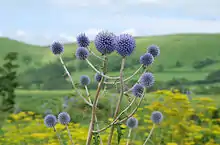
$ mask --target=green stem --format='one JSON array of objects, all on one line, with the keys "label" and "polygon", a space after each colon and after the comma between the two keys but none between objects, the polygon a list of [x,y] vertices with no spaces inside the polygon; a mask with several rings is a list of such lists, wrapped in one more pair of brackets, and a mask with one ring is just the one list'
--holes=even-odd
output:
[{"label": "green stem", "polygon": [[91,106],[93,105],[87,101],[82,95],[81,93],[75,85],[71,76],[66,66],[63,61],[61,55],[60,57],[59,55],[60,61],[65,71],[68,76],[74,90],[76,90],[77,93],[85,102],[86,103]]},{"label": "green stem", "polygon": [[105,60],[101,57],[97,55],[88,47],[87,48],[92,55],[101,60],[103,61]]},{"label": "green stem", "polygon": [[57,131],[55,127],[53,127],[54,131],[55,132],[59,142],[60,142],[61,145],[63,145],[62,140],[61,142],[61,138]]},{"label": "green stem", "polygon": [[87,59],[86,60],[88,64],[89,64],[91,68],[103,77],[109,79],[114,79],[112,80],[116,79],[116,80],[120,78],[121,77],[111,77],[101,73],[101,72],[97,70],[93,64]]},{"label": "green stem", "polygon": [[[120,90],[120,94],[119,99],[115,110],[114,117],[113,116],[114,120],[117,116],[120,109],[120,105],[124,94],[124,87],[123,74],[125,63],[125,57],[122,58],[120,73],[120,88],[121,88]],[[111,145],[112,138],[114,130],[114,124],[113,126],[112,124],[111,129],[108,140],[108,145]]]},{"label": "green stem", "polygon": [[[92,103],[89,92],[87,86],[85,86],[85,89],[90,103],[92,104]],[[99,126],[97,116],[95,114],[95,121],[98,131],[100,129]],[[103,145],[103,143],[101,137],[100,138],[100,144]],[[100,137],[100,133],[98,133],[99,135]],[[93,103],[93,105],[94,105],[94,104]]]},{"label": "green stem", "polygon": [[[128,81],[134,77],[141,69],[142,67],[143,69],[143,65],[141,65],[132,75],[127,78],[123,80],[124,82]],[[117,84],[121,82],[119,81],[115,82],[103,82],[106,84]]]},{"label": "green stem", "polygon": [[70,131],[67,124],[66,123],[66,128],[68,132],[69,138],[71,142],[72,145],[74,145]]},{"label": "green stem", "polygon": [[130,127],[127,140],[127,144],[125,145],[129,145],[131,136],[132,129]]},{"label": "green stem", "polygon": [[[104,77],[102,77],[101,80],[98,85],[95,98],[94,101],[92,109],[92,114],[90,124],[87,138],[86,145],[90,145],[91,143],[93,133],[95,120],[96,112],[97,103],[100,95],[99,96],[101,89],[102,85],[104,81]],[[106,71],[105,73],[107,62],[107,56],[105,56],[105,59],[103,68],[104,72],[103,72],[105,75]]]},{"label": "green stem", "polygon": [[155,126],[155,124],[153,124],[153,126],[150,132],[143,145],[146,145],[147,142],[151,136],[154,130]]}]

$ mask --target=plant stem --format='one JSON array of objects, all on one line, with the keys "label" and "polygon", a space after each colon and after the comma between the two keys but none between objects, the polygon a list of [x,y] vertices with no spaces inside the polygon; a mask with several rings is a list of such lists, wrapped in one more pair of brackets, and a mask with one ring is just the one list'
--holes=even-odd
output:
[{"label": "plant stem", "polygon": [[67,124],[66,123],[66,128],[68,132],[69,138],[71,142],[72,145],[74,145],[70,131]]},{"label": "plant stem", "polygon": [[153,124],[153,126],[150,132],[143,145],[146,145],[147,142],[151,136],[155,127],[155,124]]},{"label": "plant stem", "polygon": [[[85,89],[90,103],[92,104],[92,103],[88,89],[87,85],[86,87],[85,85]],[[99,129],[98,120],[96,114],[95,117],[95,122],[97,126],[98,131]],[[103,145],[103,143],[101,137],[100,138],[100,144]],[[98,133],[99,135],[100,137],[100,133]],[[93,103],[93,105],[94,105],[94,104]]]},{"label": "plant stem", "polygon": [[89,105],[92,106],[92,104],[87,101],[82,95],[75,85],[71,76],[66,66],[63,61],[61,56],[59,56],[60,60],[61,63],[65,71],[68,76],[74,90],[76,90],[77,94]]},{"label": "plant stem", "polygon": [[132,129],[130,127],[127,140],[127,144],[125,145],[129,145],[130,141],[130,140]]},{"label": "plant stem", "polygon": [[53,127],[54,131],[55,132],[59,142],[60,142],[61,145],[63,145],[62,141],[61,140],[60,136],[57,131],[55,127]]},{"label": "plant stem", "polygon": [[105,60],[101,57],[97,55],[88,47],[87,48],[92,55],[101,60],[103,61]]},{"label": "plant stem", "polygon": [[[90,145],[91,143],[93,133],[94,127],[95,118],[96,114],[96,108],[99,97],[99,96],[103,82],[104,82],[104,77],[102,77],[101,80],[98,85],[95,98],[94,101],[92,109],[92,114],[90,124],[87,138],[86,145]],[[104,70],[103,74],[107,73],[106,72],[107,58],[107,56],[105,56],[105,59],[103,69]]]},{"label": "plant stem", "polygon": [[[114,115],[114,119],[116,118],[120,109],[120,105],[124,94],[124,87],[123,74],[125,63],[125,57],[122,58],[120,73],[120,94],[117,106],[116,107]],[[112,138],[114,130],[114,124],[113,126],[112,124],[111,129],[108,140],[108,145],[111,145]]]},{"label": "plant stem", "polygon": [[86,60],[88,64],[89,64],[91,68],[103,77],[105,78],[114,80],[115,79],[116,80],[120,78],[121,77],[111,77],[101,73],[101,72],[97,70],[93,64],[87,59]]},{"label": "plant stem", "polygon": [[[134,77],[141,69],[142,67],[143,69],[143,65],[141,65],[132,75],[127,78],[123,80],[124,82],[128,81]],[[115,82],[103,82],[106,84],[117,84],[121,82],[119,81]]]},{"label": "plant stem", "polygon": [[134,115],[135,111],[136,112],[140,105],[144,97],[144,93],[140,100],[138,104],[134,110],[133,110],[131,114],[130,114],[126,117],[121,120],[122,121],[117,122],[121,115],[125,112],[131,107],[134,102],[136,98],[134,99],[133,100],[130,104],[130,105],[126,107],[128,108],[126,108],[114,119],[115,120],[110,123],[110,124],[103,128],[99,130],[95,131],[92,132],[96,133],[103,132],[104,131],[110,127],[115,124],[124,122],[128,118]]}]

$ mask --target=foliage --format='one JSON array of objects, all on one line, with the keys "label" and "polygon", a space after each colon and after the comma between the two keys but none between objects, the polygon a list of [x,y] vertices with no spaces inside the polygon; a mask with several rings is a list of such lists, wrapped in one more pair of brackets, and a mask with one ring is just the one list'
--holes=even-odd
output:
[{"label": "foliage", "polygon": [[206,59],[199,61],[195,61],[193,65],[194,68],[196,69],[200,69],[212,64],[216,63],[217,61],[210,58],[206,58]]},{"label": "foliage", "polygon": [[[206,145],[216,145],[220,143],[218,137],[220,134],[220,128],[218,124],[220,123],[220,114],[216,107],[215,101],[207,97],[194,98],[190,101],[186,95],[179,93],[176,89],[174,92],[166,90],[162,90],[160,91],[154,92],[154,98],[150,104],[144,104],[139,108],[135,117],[139,120],[139,124],[138,128],[134,129],[131,139],[133,145],[142,145],[142,142],[148,134],[153,125],[149,113],[155,110],[161,111],[165,117],[163,122],[158,126],[156,128],[151,138],[151,142],[155,144],[169,144],[174,143],[178,144],[193,145],[201,144]],[[0,142],[5,145],[18,144],[43,145],[58,145],[59,143],[56,137],[56,133],[51,129],[46,128],[43,122],[43,116],[32,112],[21,112],[18,114],[11,114],[7,121],[7,122],[3,129],[4,136]],[[71,133],[76,145],[80,145],[85,143],[88,129],[86,125],[72,122],[69,126]],[[124,123],[117,127],[118,131],[122,133],[120,144],[123,145],[126,143],[126,136],[128,132],[128,127]],[[64,125],[57,124],[56,128],[61,136],[62,141],[66,143],[68,142],[68,135]],[[108,129],[106,132],[101,134],[101,138],[104,144],[107,144],[107,135],[109,131]],[[117,131],[115,129],[114,136],[113,145],[117,145],[118,139]],[[107,123],[113,121],[110,117]]]},{"label": "foliage", "polygon": [[2,67],[0,67],[0,105],[0,125],[0,129],[4,120],[6,116],[7,118],[7,114],[13,111],[14,106],[15,102],[15,88],[19,87],[18,86],[17,79],[17,74],[16,70],[19,66],[18,65],[14,63],[17,59],[17,53],[13,52],[9,52],[4,58],[5,62]]}]

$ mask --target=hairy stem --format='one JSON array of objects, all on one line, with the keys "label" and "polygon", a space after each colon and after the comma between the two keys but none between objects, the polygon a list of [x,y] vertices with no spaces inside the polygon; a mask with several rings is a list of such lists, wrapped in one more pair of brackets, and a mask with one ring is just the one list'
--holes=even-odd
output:
[{"label": "hairy stem", "polygon": [[54,131],[55,132],[59,142],[60,142],[61,145],[63,145],[63,141],[62,143],[61,138],[57,131],[55,127],[53,127]]},{"label": "hairy stem", "polygon": [[125,145],[129,145],[130,141],[130,140],[132,129],[130,127],[127,139],[127,144]]},{"label": "hairy stem", "polygon": [[[114,120],[117,116],[120,109],[120,105],[124,94],[124,87],[123,74],[125,63],[125,57],[122,58],[120,73],[120,94],[118,102],[116,106],[115,112],[114,115],[113,119],[114,117]],[[111,145],[112,138],[114,130],[114,124],[113,126],[112,124],[111,129],[108,140],[108,145]]]},{"label": "hairy stem", "polygon": [[[85,86],[85,89],[90,103],[92,104],[92,103],[89,92],[87,86]],[[97,116],[95,114],[95,122],[98,130],[99,130],[99,126]],[[100,138],[100,144],[103,145],[103,143],[101,137]],[[100,133],[98,133],[99,135],[100,137]],[[94,104],[93,103],[93,105],[94,105]]]},{"label": "hairy stem", "polygon": [[[128,81],[134,77],[141,69],[142,67],[143,69],[143,65],[141,65],[132,75],[127,78],[123,80],[124,82]],[[103,82],[106,84],[117,84],[121,82],[119,81],[115,81],[117,82]]]},{"label": "hairy stem", "polygon": [[114,80],[115,79],[116,80],[120,78],[121,77],[111,77],[101,73],[101,72],[97,70],[93,64],[87,59],[86,60],[88,64],[89,64],[91,68],[103,77],[105,78]]},{"label": "hairy stem", "polygon": [[68,76],[74,90],[76,90],[77,94],[85,101],[85,103],[91,106],[93,105],[87,101],[82,95],[81,93],[75,85],[71,76],[66,66],[63,61],[61,56],[59,57],[60,59],[60,61],[65,71]]},{"label": "hairy stem", "polygon": [[[98,100],[100,95],[99,96],[101,89],[102,85],[104,81],[104,77],[102,77],[101,80],[98,85],[96,94],[93,105],[92,110],[92,114],[90,124],[87,138],[86,145],[90,145],[91,143],[93,133],[95,120],[96,112],[96,108]],[[103,69],[104,70],[103,74],[107,73],[105,72],[107,63],[107,56],[105,56],[105,59]]]},{"label": "hairy stem", "polygon": [[136,99],[136,97],[134,98],[130,104],[131,105],[126,106],[128,107],[124,109],[111,123],[105,127],[99,130],[95,131],[92,132],[96,133],[103,132],[104,131],[110,127],[115,124],[124,122],[126,120],[130,117],[133,116],[139,107],[144,97],[144,93],[140,100],[138,104],[134,110],[133,110],[131,114],[130,114],[126,117],[124,118],[120,121],[118,121],[118,120],[122,114],[128,110],[132,105],[135,101]]},{"label": "hairy stem", "polygon": [[155,127],[155,124],[153,124],[153,126],[150,132],[143,145],[146,145],[147,142],[151,136]]},{"label": "hairy stem", "polygon": [[69,129],[67,124],[66,123],[66,128],[68,132],[68,135],[72,145],[74,145],[74,143]]}]

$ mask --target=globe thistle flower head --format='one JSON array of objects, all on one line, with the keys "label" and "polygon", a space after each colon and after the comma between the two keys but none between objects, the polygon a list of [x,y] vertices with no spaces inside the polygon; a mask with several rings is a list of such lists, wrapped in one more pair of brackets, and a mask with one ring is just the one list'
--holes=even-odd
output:
[{"label": "globe thistle flower head", "polygon": [[137,97],[141,97],[144,91],[144,87],[143,86],[139,84],[135,84],[132,89],[132,94]]},{"label": "globe thistle flower head", "polygon": [[113,52],[117,46],[116,37],[113,33],[106,31],[102,31],[98,33],[95,38],[94,43],[96,48],[101,54],[106,55],[104,54],[109,54]]},{"label": "globe thistle flower head", "polygon": [[59,42],[58,41],[54,41],[50,47],[51,50],[54,55],[58,55],[62,54],[64,50],[64,46]]},{"label": "globe thistle flower head", "polygon": [[136,118],[132,117],[131,117],[127,120],[126,124],[129,128],[134,129],[132,128],[137,128],[138,126],[138,120]]},{"label": "globe thistle flower head", "polygon": [[149,72],[147,72],[143,74],[140,79],[140,84],[147,88],[151,87],[152,85],[153,87],[154,82],[155,82],[153,74]]},{"label": "globe thistle flower head", "polygon": [[153,123],[158,124],[163,120],[163,114],[162,113],[158,111],[154,111],[153,113],[152,111],[151,119]]},{"label": "globe thistle flower head", "polygon": [[80,47],[88,47],[90,43],[90,42],[89,38],[84,34],[86,33],[81,33],[77,36],[76,41],[77,39],[77,45]]},{"label": "globe thistle flower head", "polygon": [[89,56],[89,51],[84,47],[79,47],[78,49],[77,47],[76,53],[77,54],[75,54],[77,59],[82,60],[84,60],[88,58]]},{"label": "globe thistle flower head", "polygon": [[100,82],[102,78],[102,75],[98,73],[96,73],[94,78],[96,78],[94,79],[98,82]]},{"label": "globe thistle flower head", "polygon": [[45,116],[44,119],[44,124],[48,127],[50,128],[55,126],[57,122],[57,120],[55,116],[51,114],[49,114]]},{"label": "globe thistle flower head", "polygon": [[144,54],[144,55],[140,57],[140,63],[144,65],[144,66],[148,66],[152,64],[154,60],[154,58],[152,54],[151,53],[148,53]]},{"label": "globe thistle flower head", "polygon": [[119,54],[124,57],[126,56],[130,56],[134,50],[136,46],[136,44],[135,40],[131,35],[127,34],[122,34],[117,37],[117,41],[118,47],[117,45],[116,49],[118,53]]},{"label": "globe thistle flower head", "polygon": [[80,78],[80,84],[84,86],[86,86],[90,84],[90,78],[88,76],[84,75],[83,74]]},{"label": "globe thistle flower head", "polygon": [[150,45],[147,49],[147,52],[153,55],[153,57],[156,57],[160,55],[160,50],[158,46],[154,45]]},{"label": "globe thistle flower head", "polygon": [[70,122],[70,115],[66,112],[61,112],[58,116],[58,120],[61,124],[66,125]]}]

